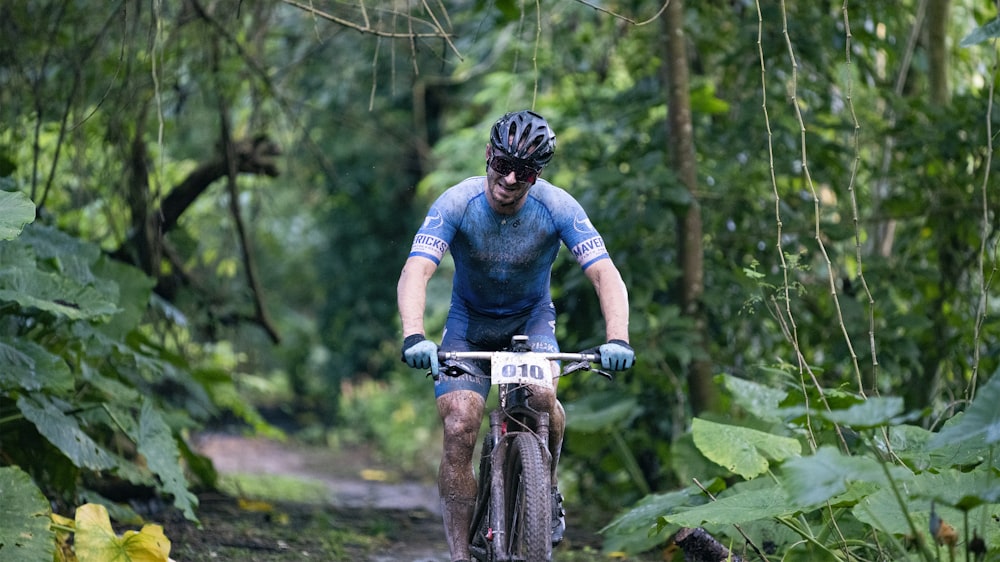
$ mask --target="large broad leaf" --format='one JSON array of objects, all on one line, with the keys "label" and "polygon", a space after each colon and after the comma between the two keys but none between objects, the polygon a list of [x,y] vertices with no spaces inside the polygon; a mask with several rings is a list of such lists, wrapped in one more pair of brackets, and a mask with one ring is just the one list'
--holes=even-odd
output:
[{"label": "large broad leaf", "polygon": [[55,545],[55,537],[50,528],[50,510],[48,501],[33,482],[29,475],[17,467],[0,467],[0,562],[41,561],[53,561]]},{"label": "large broad leaf", "polygon": [[903,412],[903,401],[901,397],[873,397],[844,409],[839,409],[828,411],[823,410],[816,412],[816,415],[836,424],[851,427],[857,429],[862,429],[882,426],[888,424]]},{"label": "large broad leaf", "polygon": [[114,458],[109,454],[81,429],[76,418],[66,415],[46,396],[38,394],[18,398],[17,406],[26,419],[33,423],[38,431],[78,467],[99,470],[109,469],[117,466]]},{"label": "large broad leaf", "polygon": [[27,340],[16,340],[0,338],[0,390],[19,388],[31,392],[44,389],[59,393],[69,392],[73,387],[74,381],[68,366],[60,357],[50,353],[38,344]]},{"label": "large broad leaf", "polygon": [[949,446],[961,442],[981,439],[985,445],[991,445],[1000,441],[1000,410],[997,406],[1000,401],[1000,369],[994,373],[990,379],[979,391],[973,403],[957,422],[946,425],[943,430],[932,438],[929,444],[931,448]]},{"label": "large broad leaf", "polygon": [[33,308],[74,320],[106,317],[119,311],[117,304],[120,297],[117,283],[108,278],[98,277],[91,268],[101,256],[100,248],[48,227],[34,226],[26,229],[18,240],[0,244],[0,261],[4,266],[0,271],[0,301],[12,301],[25,308]]},{"label": "large broad leaf", "polygon": [[117,285],[118,291],[118,298],[117,303],[120,308],[120,312],[114,316],[113,320],[101,325],[101,330],[110,337],[121,339],[138,326],[147,310],[152,290],[155,285],[155,280],[147,276],[140,270],[117,261],[101,257],[92,268],[95,274],[104,279],[113,279]]},{"label": "large broad leaf", "polygon": [[159,477],[164,491],[174,496],[174,505],[182,511],[189,520],[198,521],[193,511],[197,504],[197,497],[189,491],[187,481],[180,463],[180,451],[170,428],[163,419],[159,411],[147,400],[143,400],[137,431],[134,437],[139,451],[145,458],[149,469]]},{"label": "large broad leaf", "polygon": [[34,308],[74,320],[106,317],[119,311],[115,303],[117,296],[108,295],[107,285],[99,289],[90,285],[82,285],[67,277],[34,269],[0,269],[0,301],[15,302],[25,308]]},{"label": "large broad leaf", "polygon": [[[929,523],[932,500],[938,515],[946,522],[959,529],[964,528],[965,513],[963,509],[968,511],[968,521],[985,541],[990,552],[1000,547],[1000,527],[994,523],[1000,519],[1000,505],[996,504],[998,491],[995,477],[987,468],[971,472],[950,470],[939,473],[923,473],[915,476],[899,489],[903,496],[906,513],[914,520],[919,531],[926,533]],[[857,519],[884,532],[900,535],[910,535],[911,531],[907,518],[892,489],[884,488],[864,499],[852,510]]]},{"label": "large broad leaf", "polygon": [[42,225],[33,225],[24,231],[20,241],[32,248],[40,263],[39,268],[70,278],[83,285],[93,284],[97,279],[92,270],[92,265],[96,263],[102,254],[101,249],[96,245],[70,235],[56,228]]},{"label": "large broad leaf", "polygon": [[35,205],[25,193],[0,191],[0,240],[11,240],[19,235],[25,225],[33,221],[35,217]]},{"label": "large broad leaf", "polygon": [[679,513],[665,515],[663,519],[669,524],[685,527],[699,527],[707,524],[730,525],[774,517],[792,515],[799,510],[795,505],[789,502],[782,489],[776,485],[770,485],[763,487],[742,487],[738,485],[732,488],[732,493],[712,502]]},{"label": "large broad leaf", "polygon": [[638,413],[637,400],[633,397],[624,397],[619,393],[612,395],[597,393],[592,393],[578,400],[564,404],[568,429],[585,432],[600,432],[620,428],[625,425],[626,421]]},{"label": "large broad leaf", "polygon": [[658,527],[657,522],[659,518],[705,503],[705,496],[696,486],[685,489],[664,494],[654,494],[645,497],[627,511],[617,517],[602,530],[606,537],[604,546],[605,550],[634,553],[643,552],[665,541],[668,536],[677,530],[676,526]]},{"label": "large broad leaf", "polygon": [[768,459],[780,461],[797,456],[801,453],[801,444],[793,439],[743,427],[721,424],[695,418],[692,427],[692,432],[696,446],[710,460],[747,479],[753,478],[767,471],[769,467]]},{"label": "large broad leaf", "polygon": [[908,465],[920,472],[934,467],[938,470],[947,467],[966,467],[975,465],[984,461],[989,450],[981,436],[975,439],[950,443],[942,447],[929,447],[928,443],[937,434],[918,426],[901,424],[888,427],[889,441],[887,445],[880,432],[873,437],[879,449],[887,455],[891,454],[899,457]]},{"label": "large broad leaf", "polygon": [[99,504],[85,504],[76,510],[76,535],[75,540],[77,559],[81,562],[168,562],[171,543],[164,535],[160,525],[146,525],[139,532],[128,531],[118,538],[111,526],[107,509]]},{"label": "large broad leaf", "polygon": [[731,395],[734,402],[749,413],[763,420],[774,422],[781,421],[782,417],[779,412],[779,404],[787,397],[787,392],[744,379],[728,375],[723,375],[723,383]]},{"label": "large broad leaf", "polygon": [[[813,455],[790,460],[783,465],[783,486],[789,501],[804,508],[816,506],[847,491],[850,482],[871,482],[887,488],[889,483],[885,467],[872,457],[846,456],[833,447],[822,447]],[[897,483],[905,482],[911,478],[911,473],[897,466],[889,466],[890,473]]]}]

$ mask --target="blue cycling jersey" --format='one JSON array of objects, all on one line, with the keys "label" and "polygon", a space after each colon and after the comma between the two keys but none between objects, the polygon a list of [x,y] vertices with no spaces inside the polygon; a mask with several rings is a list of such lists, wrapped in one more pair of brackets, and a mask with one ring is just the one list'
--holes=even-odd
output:
[{"label": "blue cycling jersey", "polygon": [[436,200],[416,235],[409,255],[426,257],[438,264],[449,249],[456,264],[452,297],[473,312],[497,317],[520,313],[551,300],[550,273],[562,242],[568,247],[584,269],[600,260],[609,258],[603,240],[577,201],[564,190],[540,178],[531,188],[521,209],[513,215],[501,215],[490,208],[485,192],[485,176],[468,178],[449,189]]}]

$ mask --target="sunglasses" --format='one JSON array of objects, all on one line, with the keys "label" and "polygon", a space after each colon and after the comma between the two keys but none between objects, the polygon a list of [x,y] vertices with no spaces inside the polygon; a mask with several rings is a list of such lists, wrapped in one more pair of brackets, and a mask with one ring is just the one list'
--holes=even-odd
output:
[{"label": "sunglasses", "polygon": [[489,165],[495,172],[504,177],[514,171],[517,182],[530,183],[534,183],[539,175],[540,170],[514,161],[506,157],[500,156],[492,156],[489,161]]}]

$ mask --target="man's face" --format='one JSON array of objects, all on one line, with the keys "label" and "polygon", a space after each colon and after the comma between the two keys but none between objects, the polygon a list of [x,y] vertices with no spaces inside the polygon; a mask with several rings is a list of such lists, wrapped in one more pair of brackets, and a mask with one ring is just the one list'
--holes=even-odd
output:
[{"label": "man's face", "polygon": [[537,178],[539,171],[516,159],[511,158],[489,146],[487,150],[487,185],[486,192],[492,208],[501,214],[512,214],[519,209],[524,198]]}]

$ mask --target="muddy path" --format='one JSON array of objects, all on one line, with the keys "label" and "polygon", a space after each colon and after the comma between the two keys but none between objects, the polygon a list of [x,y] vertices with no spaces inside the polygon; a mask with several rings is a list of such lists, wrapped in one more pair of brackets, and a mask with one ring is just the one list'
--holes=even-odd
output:
[{"label": "muddy path", "polygon": [[[450,561],[447,550],[440,536],[441,521],[436,488],[430,483],[400,480],[390,469],[376,462],[362,449],[335,451],[329,449],[234,435],[208,434],[199,436],[195,441],[196,449],[211,459],[221,475],[253,475],[300,479],[317,485],[319,496],[312,505],[312,515],[328,518],[331,526],[361,536],[379,537],[373,541],[357,540],[352,550],[350,543],[340,552],[323,552],[323,548],[299,549],[304,559],[328,559],[335,555],[339,558],[375,562],[403,561],[426,562]],[[284,503],[275,510],[293,519],[292,512],[307,511],[299,519],[307,519],[309,511],[292,503]],[[299,528],[311,523],[303,520],[295,523]],[[281,550],[284,546],[277,542],[272,548]],[[257,551],[255,558],[263,560],[263,554]],[[323,535],[322,529],[316,529],[315,536]],[[287,551],[294,550],[286,540]]]},{"label": "muddy path", "polygon": [[[309,501],[247,502],[228,495],[208,494],[202,497],[199,512],[203,527],[199,529],[182,520],[168,521],[163,527],[174,545],[171,557],[178,562],[245,560],[266,562],[300,560],[350,560],[374,562],[448,562],[450,558],[444,543],[437,489],[433,483],[408,480],[361,449],[335,450],[233,435],[209,434],[197,437],[194,448],[210,458],[221,475],[250,475],[265,483],[289,478],[309,482],[314,492]],[[556,550],[555,560],[577,562],[609,559],[600,553],[600,538],[595,529],[573,527],[571,518],[566,542]]]}]

